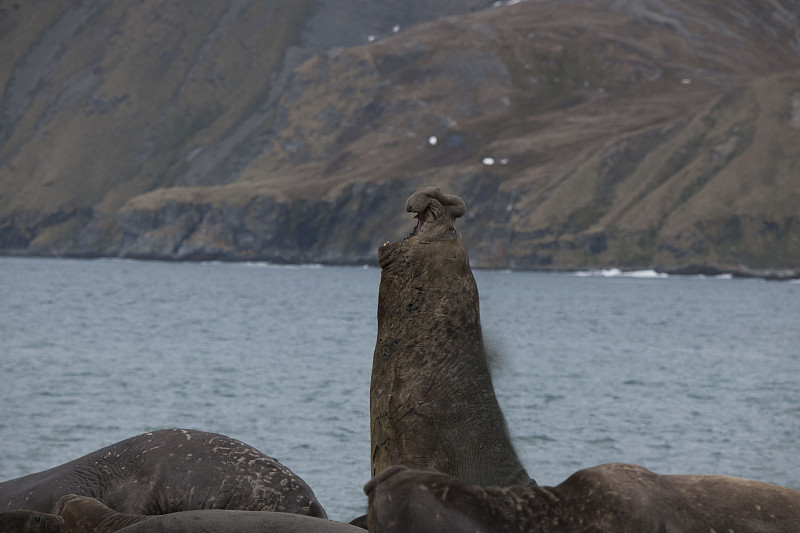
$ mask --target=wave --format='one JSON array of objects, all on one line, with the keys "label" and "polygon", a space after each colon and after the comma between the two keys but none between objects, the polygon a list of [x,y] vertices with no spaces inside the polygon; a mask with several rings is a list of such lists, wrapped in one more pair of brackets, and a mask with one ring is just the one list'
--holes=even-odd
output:
[{"label": "wave", "polygon": [[617,268],[611,268],[609,269],[605,269],[575,272],[575,275],[581,277],[603,277],[607,278],[616,277],[627,277],[641,279],[654,279],[667,278],[670,276],[665,273],[660,273],[651,269],[647,270],[623,271]]},{"label": "wave", "polygon": [[579,277],[602,277],[606,278],[623,277],[641,279],[687,278],[725,280],[730,280],[736,277],[730,273],[726,273],[715,275],[707,275],[703,274],[693,275],[672,275],[651,269],[645,270],[623,271],[617,268],[611,268],[609,269],[603,269],[584,271],[578,271],[573,274]]},{"label": "wave", "polygon": [[226,263],[248,267],[282,269],[315,269],[322,268],[325,266],[317,263],[297,264],[288,264],[274,263],[263,261],[246,261],[248,262],[230,263]]}]

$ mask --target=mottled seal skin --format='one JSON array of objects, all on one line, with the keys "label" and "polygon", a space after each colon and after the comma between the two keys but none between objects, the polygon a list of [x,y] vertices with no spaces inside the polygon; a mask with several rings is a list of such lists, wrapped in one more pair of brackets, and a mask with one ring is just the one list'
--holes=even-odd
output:
[{"label": "mottled seal skin", "polygon": [[148,519],[152,515],[137,515],[120,513],[110,508],[95,498],[71,494],[61,497],[54,507],[53,513],[61,517],[63,521],[65,533],[112,533],[130,525]]},{"label": "mottled seal skin", "polygon": [[487,362],[481,330],[478,292],[461,235],[455,227],[455,219],[465,214],[465,203],[456,196],[444,194],[437,188],[429,187],[415,192],[407,201],[406,210],[415,213],[418,223],[411,235],[397,243],[383,245],[379,250],[381,273],[377,313],[378,329],[372,369],[370,393],[371,440],[371,468],[373,476],[389,466],[400,464],[415,468],[432,468],[472,483],[484,486],[532,483],[513,448],[495,395]]},{"label": "mottled seal skin", "polygon": [[49,512],[61,496],[72,494],[97,498],[117,512],[150,515],[200,509],[231,509],[251,511],[273,511],[302,514],[327,518],[326,513],[307,484],[284,465],[248,445],[224,435],[184,429],[164,429],[135,436],[49,470],[0,483],[0,509],[16,510],[21,509]]},{"label": "mottled seal skin", "polygon": [[470,485],[440,472],[415,470],[400,466],[389,467],[364,486],[369,499],[369,531],[373,533],[453,533],[467,531],[474,533],[508,533],[513,532],[560,533],[784,533],[800,531],[800,491],[757,481],[732,477],[708,475],[659,475],[636,465],[611,463],[578,471],[556,487],[533,486],[488,488]]},{"label": "mottled seal skin", "polygon": [[63,519],[58,515],[25,510],[16,510],[0,512],[0,533],[61,533],[65,531]]}]

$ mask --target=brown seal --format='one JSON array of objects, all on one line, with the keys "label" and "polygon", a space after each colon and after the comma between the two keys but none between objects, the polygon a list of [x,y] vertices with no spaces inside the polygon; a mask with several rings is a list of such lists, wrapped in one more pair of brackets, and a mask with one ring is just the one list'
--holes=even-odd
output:
[{"label": "brown seal", "polygon": [[26,510],[16,510],[10,511],[0,512],[0,533],[60,533],[65,532],[63,519],[58,515]]},{"label": "brown seal", "polygon": [[445,194],[433,186],[416,191],[406,202],[406,211],[416,213],[417,225],[411,235],[398,243],[383,245],[379,250],[381,273],[377,313],[378,330],[372,370],[370,395],[371,439],[371,469],[373,475],[392,465],[402,464],[414,468],[432,468],[482,486],[522,484],[531,482],[513,448],[493,388],[482,337],[478,292],[461,235],[455,227],[455,219],[465,214],[465,203],[456,196]]},{"label": "brown seal", "polygon": [[468,484],[440,472],[413,470],[398,465],[383,471],[364,487],[369,499],[369,531],[373,533],[457,532],[488,533],[534,532],[545,533],[777,533],[800,532],[800,491],[757,481],[732,477],[708,475],[659,475],[636,465],[613,463],[580,470],[555,487],[533,486],[485,488]]},{"label": "brown seal", "polygon": [[287,513],[220,510],[196,510],[149,516],[118,513],[94,498],[71,495],[67,495],[59,500],[54,511],[60,514],[64,521],[64,533],[112,533],[118,531],[129,533],[209,533],[213,532],[262,533],[356,533],[364,531],[354,526],[315,517]]},{"label": "brown seal", "polygon": [[61,497],[54,507],[53,513],[59,516],[63,519],[65,533],[111,533],[138,522],[151,518],[153,515],[136,515],[120,513],[108,507],[100,501],[91,497],[71,494]]},{"label": "brown seal", "polygon": [[231,509],[251,511],[275,511],[327,518],[326,514],[310,487],[298,476],[275,459],[242,442],[223,435],[183,429],[164,429],[131,437],[49,470],[0,483],[0,509],[15,510],[22,509],[49,512],[60,497],[70,494],[96,497],[118,512],[137,514],[160,514],[197,509]]}]

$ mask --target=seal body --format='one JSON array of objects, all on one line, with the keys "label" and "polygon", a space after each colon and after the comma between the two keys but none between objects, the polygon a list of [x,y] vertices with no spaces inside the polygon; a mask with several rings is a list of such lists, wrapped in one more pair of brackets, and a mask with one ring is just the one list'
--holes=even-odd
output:
[{"label": "seal body", "polygon": [[63,519],[58,515],[26,510],[16,510],[0,512],[0,533],[61,533],[65,531]]},{"label": "seal body", "polygon": [[533,486],[482,488],[438,472],[413,470],[400,466],[391,467],[374,478],[364,487],[369,499],[369,531],[375,533],[407,533],[424,532],[453,533],[468,531],[475,533],[507,533],[523,531],[542,533],[704,533],[712,532],[761,533],[784,533],[800,531],[800,491],[767,483],[732,477],[708,475],[659,475],[636,465],[611,463],[578,471],[556,487]]},{"label": "seal body", "polygon": [[0,507],[8,510],[27,509],[49,513],[59,498],[68,494],[95,497],[117,512],[136,514],[162,514],[197,509],[232,509],[254,511],[275,511],[323,517],[327,516],[310,487],[298,476],[275,459],[242,442],[223,435],[183,429],[164,429],[131,437],[49,470],[0,483]]},{"label": "seal body", "polygon": [[53,513],[62,518],[65,533],[112,533],[130,525],[148,519],[152,515],[136,515],[120,513],[110,508],[95,498],[71,494],[61,497],[54,507]]},{"label": "seal body", "polygon": [[373,475],[392,465],[404,465],[414,468],[432,468],[480,486],[531,483],[513,448],[494,391],[484,349],[480,320],[478,291],[461,236],[455,227],[455,218],[464,214],[466,208],[460,198],[442,193],[436,188],[425,188],[412,195],[407,202],[407,210],[416,213],[417,227],[409,237],[397,243],[384,245],[379,250],[381,273],[377,311],[378,329],[372,369],[370,393],[371,441],[371,467]]},{"label": "seal body", "polygon": [[150,517],[144,520],[121,529],[119,533],[293,533],[364,533],[363,529],[339,522],[313,517],[288,513],[235,511],[227,510],[197,510]]},{"label": "seal body", "polygon": [[171,533],[186,532],[200,533],[214,531],[237,532],[266,532],[273,531],[285,533],[295,531],[329,533],[346,533],[364,531],[361,529],[318,518],[286,513],[239,511],[205,510],[179,512],[166,515],[135,515],[115,512],[98,500],[90,497],[71,495],[60,498],[53,511],[63,519],[65,533],[111,533],[122,530],[127,532],[136,531],[151,533],[162,531]]}]

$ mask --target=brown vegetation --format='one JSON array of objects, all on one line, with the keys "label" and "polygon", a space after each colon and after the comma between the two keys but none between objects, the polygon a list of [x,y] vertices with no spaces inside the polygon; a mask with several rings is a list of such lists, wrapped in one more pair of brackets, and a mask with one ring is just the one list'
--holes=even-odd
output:
[{"label": "brown vegetation", "polygon": [[800,7],[790,0],[734,0],[721,5],[711,0],[531,0],[495,8],[488,1],[466,0],[437,3],[376,1],[361,9],[332,2],[194,2],[183,7],[150,0],[136,6],[87,3],[78,9],[41,3],[6,4],[0,16],[2,127],[0,131],[0,252],[48,255],[112,255],[174,259],[252,259],[341,263],[375,262],[378,244],[398,238],[397,202],[421,186],[437,185],[466,199],[469,215],[462,227],[474,266],[531,269],[567,269],[615,266],[691,272],[725,270],[787,276],[800,272],[800,55]]}]

